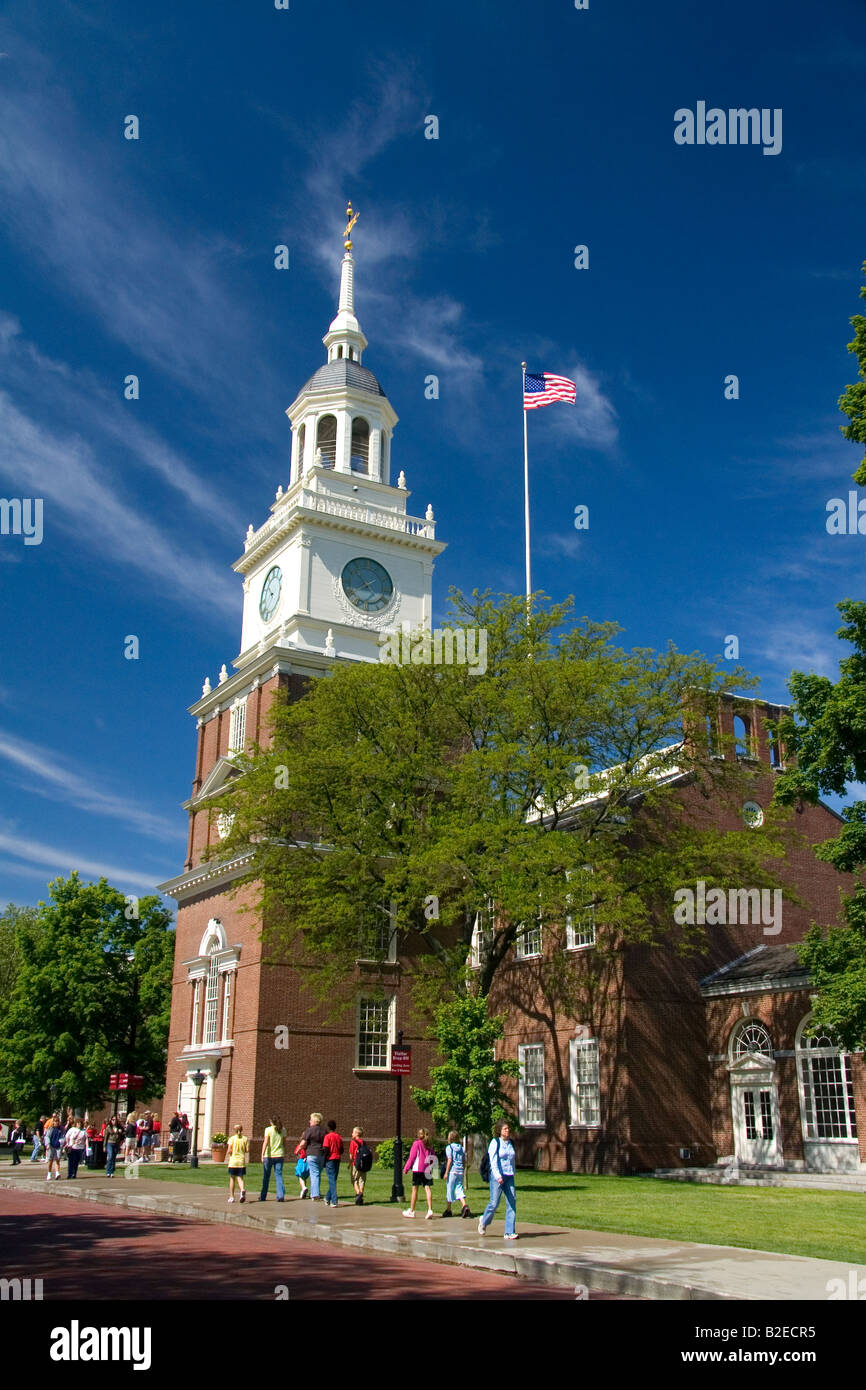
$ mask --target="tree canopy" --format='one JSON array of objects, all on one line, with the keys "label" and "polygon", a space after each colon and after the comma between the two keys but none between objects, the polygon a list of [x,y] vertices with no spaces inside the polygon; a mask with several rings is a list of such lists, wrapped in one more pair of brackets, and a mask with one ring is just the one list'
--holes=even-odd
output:
[{"label": "tree canopy", "polygon": [[46,1109],[53,1084],[57,1103],[93,1106],[108,1094],[108,1075],[116,1066],[143,1074],[145,1094],[161,1092],[164,1083],[174,941],[171,917],[154,895],[132,903],[103,879],[96,883],[83,883],[76,872],[49,884],[49,901],[15,922],[14,939],[19,964],[11,991],[0,1009],[0,1087],[17,1109],[30,1113]]},{"label": "tree canopy", "polygon": [[[659,921],[670,921],[674,888],[700,877],[712,884],[770,884],[764,861],[781,852],[778,827],[769,820],[759,833],[741,826],[747,775],[737,761],[709,758],[705,720],[730,682],[749,689],[746,672],[719,669],[701,655],[616,646],[617,625],[574,620],[571,601],[557,605],[536,596],[529,622],[524,597],[452,593],[453,627],[487,631],[487,670],[481,675],[465,665],[431,665],[422,652],[410,664],[339,664],[296,702],[275,702],[270,745],[236,758],[238,774],[213,809],[235,813],[230,833],[216,851],[225,858],[255,847],[247,882],[260,884],[261,907],[274,953],[302,947],[324,996],[351,976],[358,955],[386,954],[388,930],[421,943],[426,1006],[459,990],[477,912],[494,904],[476,988],[484,995],[519,935],[537,922],[562,923],[570,909],[592,903],[615,941],[657,939]],[[676,780],[689,777],[706,799],[735,808],[741,828],[722,834],[717,822],[701,824],[684,806]]]},{"label": "tree canopy", "polygon": [[[836,635],[853,649],[841,662],[838,681],[813,673],[793,672],[789,684],[792,702],[791,715],[779,723],[779,736],[796,764],[777,778],[775,801],[787,806],[801,799],[814,803],[823,794],[845,795],[866,782],[866,603],[847,599],[836,605],[845,622]],[[814,1023],[850,1049],[866,1046],[866,889],[861,883],[843,903],[844,923],[824,930],[816,923],[797,949],[818,991]],[[844,872],[857,873],[866,865],[866,800],[855,799],[842,810],[843,827],[838,835],[814,847],[816,856]],[[856,334],[848,349],[857,357],[859,381],[848,386],[839,400],[839,407],[851,420],[841,431],[851,441],[866,445],[866,317],[857,314],[851,319]],[[866,483],[866,455],[853,477],[860,484]],[[866,299],[866,285],[859,292]]]}]

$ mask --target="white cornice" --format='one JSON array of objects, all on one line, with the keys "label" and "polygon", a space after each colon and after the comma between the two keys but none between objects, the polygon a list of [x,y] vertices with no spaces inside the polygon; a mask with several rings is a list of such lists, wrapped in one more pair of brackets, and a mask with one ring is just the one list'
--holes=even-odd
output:
[{"label": "white cornice", "polygon": [[254,858],[254,851],[252,848],[228,861],[209,861],[181,875],[158,886],[158,891],[174,898],[178,903],[206,888],[214,890],[243,875]]},{"label": "white cornice", "polygon": [[313,530],[349,533],[403,547],[435,557],[445,549],[445,542],[435,541],[435,523],[389,508],[351,500],[311,490],[298,483],[281,501],[281,505],[251,538],[243,554],[233,565],[234,571],[245,575],[259,567],[270,554],[302,527]]}]

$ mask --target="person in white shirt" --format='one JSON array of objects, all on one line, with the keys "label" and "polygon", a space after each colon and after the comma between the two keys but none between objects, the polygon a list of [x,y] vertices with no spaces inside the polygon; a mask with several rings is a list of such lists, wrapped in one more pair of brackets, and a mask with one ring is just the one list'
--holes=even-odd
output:
[{"label": "person in white shirt", "polygon": [[87,1140],[86,1131],[80,1125],[77,1119],[73,1119],[72,1123],[65,1136],[64,1145],[67,1155],[68,1170],[67,1175],[68,1181],[76,1177],[79,1165],[85,1153]]}]

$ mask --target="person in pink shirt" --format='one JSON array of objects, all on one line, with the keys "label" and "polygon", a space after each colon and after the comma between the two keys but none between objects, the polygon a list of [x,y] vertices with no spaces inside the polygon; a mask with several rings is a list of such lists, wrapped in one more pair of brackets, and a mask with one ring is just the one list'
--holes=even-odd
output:
[{"label": "person in pink shirt", "polygon": [[432,1196],[432,1185],[436,1162],[435,1152],[430,1148],[428,1131],[422,1128],[417,1131],[417,1137],[410,1150],[409,1156],[403,1169],[404,1173],[412,1171],[412,1191],[409,1208],[402,1213],[404,1217],[414,1218],[419,1188],[424,1187],[428,1209],[424,1219],[433,1219]]}]

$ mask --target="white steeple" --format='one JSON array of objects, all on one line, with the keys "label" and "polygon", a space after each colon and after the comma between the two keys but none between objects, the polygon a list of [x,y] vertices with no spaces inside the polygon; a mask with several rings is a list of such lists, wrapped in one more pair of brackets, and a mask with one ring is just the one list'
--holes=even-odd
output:
[{"label": "white steeple", "polygon": [[347,219],[346,238],[344,242],[345,252],[342,262],[338,312],[323,340],[328,352],[328,361],[346,358],[360,362],[367,342],[356,316],[354,306],[354,262],[349,234],[359,215],[353,212],[351,202],[347,205]]},{"label": "white steeple", "polygon": [[371,483],[390,485],[390,445],[397,417],[375,375],[360,362],[368,343],[356,316],[354,302],[354,263],[350,233],[359,215],[348,204],[338,310],[323,341],[327,349],[327,361],[308,380],[287,412],[292,426],[292,452],[289,487],[331,470],[334,475],[347,475],[359,486],[362,478]]}]

